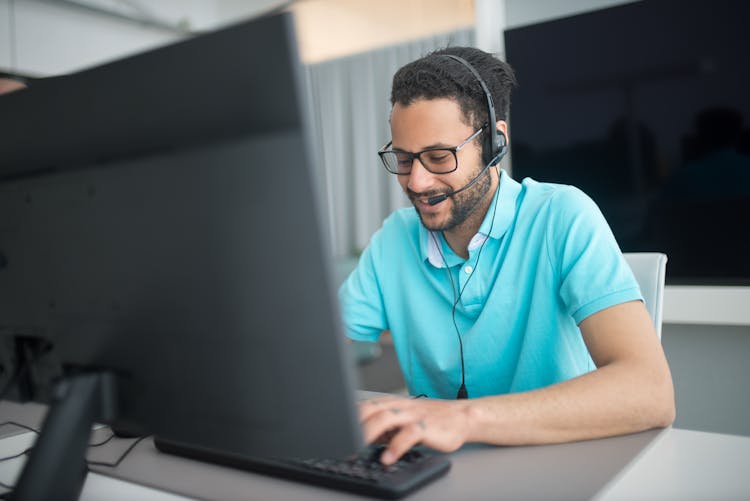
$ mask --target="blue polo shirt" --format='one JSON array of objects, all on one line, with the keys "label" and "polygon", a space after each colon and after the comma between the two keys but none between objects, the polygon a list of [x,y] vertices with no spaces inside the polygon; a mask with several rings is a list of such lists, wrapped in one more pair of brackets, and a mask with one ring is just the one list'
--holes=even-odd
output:
[{"label": "blue polo shirt", "polygon": [[502,171],[499,187],[479,231],[469,244],[469,258],[465,260],[452,251],[440,233],[426,231],[413,207],[392,212],[372,238],[354,270],[340,288],[339,295],[347,336],[358,341],[376,341],[383,330],[390,330],[409,392],[436,398],[455,398],[462,379],[459,343],[451,312],[456,297],[460,294],[454,317],[463,342],[466,385],[470,398],[530,390],[574,378],[595,368],[577,325],[589,315],[613,305],[642,298],[639,287],[598,207],[588,196],[572,186],[537,182],[528,178],[519,183]]}]

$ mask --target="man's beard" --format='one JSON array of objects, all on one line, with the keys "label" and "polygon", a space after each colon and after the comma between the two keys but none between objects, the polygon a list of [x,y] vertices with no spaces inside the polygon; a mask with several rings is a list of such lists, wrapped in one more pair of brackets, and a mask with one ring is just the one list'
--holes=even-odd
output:
[{"label": "man's beard", "polygon": [[[415,204],[415,208],[424,227],[431,231],[448,231],[462,224],[466,221],[489,191],[491,187],[491,177],[488,169],[486,173],[481,176],[471,188],[456,195],[450,197],[453,201],[453,206],[447,219],[441,223],[431,223],[424,218]],[[414,205],[415,199],[425,199],[446,193],[435,192],[415,193],[407,188],[407,195]]]}]

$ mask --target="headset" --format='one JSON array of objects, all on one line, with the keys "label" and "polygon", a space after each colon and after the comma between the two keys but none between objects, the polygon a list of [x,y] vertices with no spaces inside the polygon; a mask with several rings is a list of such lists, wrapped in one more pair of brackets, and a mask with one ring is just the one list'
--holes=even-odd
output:
[{"label": "headset", "polygon": [[469,62],[458,56],[450,54],[439,54],[440,57],[446,57],[458,62],[468,69],[473,75],[481,86],[487,102],[488,120],[487,126],[489,130],[485,140],[482,145],[483,159],[485,166],[492,166],[497,165],[507,152],[507,141],[504,133],[496,128],[496,118],[494,105],[492,96],[487,85],[478,72]]},{"label": "headset", "polygon": [[[488,109],[488,133],[482,144],[482,158],[485,166],[472,180],[461,188],[450,193],[432,197],[427,201],[431,205],[435,205],[456,194],[469,188],[492,166],[497,165],[507,153],[507,140],[504,133],[497,129],[493,99],[488,87],[475,68],[463,58],[450,54],[438,54],[439,57],[446,57],[458,62],[468,69],[480,84],[486,98]],[[456,398],[461,399],[468,398],[468,392],[465,383],[465,373],[462,338],[455,317],[456,309],[465,288],[478,266],[474,267],[469,277],[460,291],[455,286],[452,275],[435,236],[432,234],[435,243],[448,272],[454,297],[454,301],[452,309],[452,318],[459,342],[461,365],[461,384],[458,390]],[[494,218],[498,202],[494,201],[492,224],[490,228],[490,234],[494,223]],[[489,237],[482,244],[477,255],[477,266],[485,243]]]},{"label": "headset", "polygon": [[482,145],[482,158],[485,166],[478,174],[465,185],[457,190],[431,197],[426,201],[429,205],[433,206],[467,189],[477,182],[490,167],[498,164],[507,152],[507,141],[504,133],[497,129],[493,99],[488,87],[475,68],[463,58],[450,54],[438,54],[437,57],[446,57],[458,62],[467,68],[474,76],[480,84],[487,101],[488,113],[488,122],[486,126],[488,130]]}]

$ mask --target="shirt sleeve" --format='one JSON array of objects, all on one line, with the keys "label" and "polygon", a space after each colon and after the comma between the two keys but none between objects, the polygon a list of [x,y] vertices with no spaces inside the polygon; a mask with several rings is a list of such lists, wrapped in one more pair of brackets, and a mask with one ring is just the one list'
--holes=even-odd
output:
[{"label": "shirt sleeve", "polygon": [[384,307],[383,298],[377,271],[378,262],[377,257],[377,251],[381,238],[380,230],[372,238],[370,243],[361,256],[357,266],[341,286],[338,293],[346,336],[354,340],[375,342],[383,331],[388,329]]},{"label": "shirt sleeve", "polygon": [[592,314],[611,306],[633,300],[643,300],[638,284],[625,260],[613,234],[598,206],[580,190],[567,186],[556,193],[550,203],[551,223],[548,227],[547,244],[550,260],[559,278],[559,295],[568,312],[578,324]]}]

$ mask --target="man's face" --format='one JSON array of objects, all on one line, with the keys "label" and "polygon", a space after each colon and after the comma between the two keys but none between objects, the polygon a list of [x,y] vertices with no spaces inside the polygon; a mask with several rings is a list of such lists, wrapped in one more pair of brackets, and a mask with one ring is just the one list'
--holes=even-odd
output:
[{"label": "man's face", "polygon": [[[418,160],[414,160],[410,175],[397,176],[401,186],[415,207],[424,226],[431,231],[448,231],[463,224],[491,187],[490,176],[484,176],[468,189],[433,206],[427,203],[428,198],[460,189],[473,179],[482,170],[481,147],[483,134],[457,152],[458,168],[449,174],[432,174]],[[457,102],[451,99],[418,99],[406,106],[397,103],[393,108],[391,116],[392,148],[408,152],[418,152],[428,148],[455,147],[464,141],[476,131],[463,121],[463,115]]]}]

